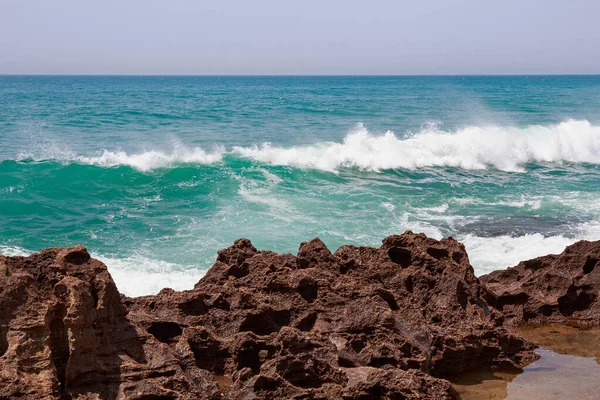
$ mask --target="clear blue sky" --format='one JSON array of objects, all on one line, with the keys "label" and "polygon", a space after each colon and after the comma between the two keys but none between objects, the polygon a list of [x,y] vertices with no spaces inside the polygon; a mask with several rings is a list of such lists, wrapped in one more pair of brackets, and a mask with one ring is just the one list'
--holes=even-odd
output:
[{"label": "clear blue sky", "polygon": [[314,1],[253,0],[245,1],[223,0],[0,0],[0,73],[101,74],[347,74],[600,73],[600,0],[418,0],[406,1],[378,0]]}]

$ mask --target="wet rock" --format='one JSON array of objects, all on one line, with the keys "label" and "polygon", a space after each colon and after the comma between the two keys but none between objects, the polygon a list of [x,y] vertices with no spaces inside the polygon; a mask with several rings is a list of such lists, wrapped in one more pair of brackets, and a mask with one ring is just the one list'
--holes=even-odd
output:
[{"label": "wet rock", "polygon": [[531,324],[537,325],[556,324],[567,324],[582,327],[600,326],[600,242],[581,241],[567,247],[560,255],[550,255],[521,262],[517,266],[499,271],[495,271],[480,278],[486,285],[489,292],[486,296],[488,303],[504,314],[508,324],[516,325]]}]

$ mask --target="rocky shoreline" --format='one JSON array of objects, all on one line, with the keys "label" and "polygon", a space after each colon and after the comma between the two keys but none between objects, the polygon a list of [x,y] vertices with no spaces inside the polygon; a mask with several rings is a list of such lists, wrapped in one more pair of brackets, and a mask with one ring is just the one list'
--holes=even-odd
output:
[{"label": "rocky shoreline", "polygon": [[300,245],[297,256],[256,250],[246,238],[219,252],[216,263],[192,290],[179,292],[164,288],[158,295],[129,298],[119,293],[104,263],[91,258],[83,246],[47,249],[27,257],[0,257],[0,398],[76,399],[456,399],[448,378],[473,369],[506,366],[521,368],[535,359],[535,345],[517,334],[515,328],[524,325],[566,324],[583,328],[600,326],[600,242],[577,242],[562,253],[525,261],[515,267],[476,278],[463,245],[451,238],[436,240],[408,232],[384,239],[381,248],[343,246],[332,254],[318,238]]}]

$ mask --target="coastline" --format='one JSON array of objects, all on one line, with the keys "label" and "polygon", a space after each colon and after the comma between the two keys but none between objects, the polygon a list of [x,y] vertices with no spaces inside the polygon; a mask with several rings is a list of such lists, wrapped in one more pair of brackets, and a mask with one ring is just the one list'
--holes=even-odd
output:
[{"label": "coastline", "polygon": [[25,255],[50,247],[84,243],[94,257],[107,263],[120,291],[130,296],[157,293],[164,285],[181,291],[190,287],[213,264],[216,250],[226,247],[239,237],[249,237],[258,248],[295,254],[300,242],[317,235],[333,250],[344,244],[378,246],[382,238],[409,228],[439,239],[451,235],[465,244],[477,276],[540,255],[561,251],[566,245],[582,239],[600,239],[600,210],[597,200],[600,121],[597,116],[599,77],[454,77],[256,77],[250,78],[178,77],[1,77],[0,136],[6,144],[0,150],[0,226],[0,254]]},{"label": "coastline", "polygon": [[246,238],[219,252],[216,263],[192,290],[178,292],[166,288],[156,295],[133,298],[120,295],[105,265],[91,257],[83,246],[49,249],[27,257],[0,257],[0,274],[5,281],[0,292],[0,364],[1,396],[84,398],[266,398],[388,398],[398,392],[409,398],[442,399],[459,398],[447,379],[464,372],[509,366],[521,369],[537,358],[534,343],[521,337],[516,329],[526,325],[547,326],[564,323],[584,328],[600,326],[600,303],[595,295],[600,287],[600,242],[578,242],[561,253],[522,262],[515,267],[476,278],[463,245],[452,238],[437,240],[407,231],[402,235],[387,237],[380,248],[342,246],[333,255],[318,238],[301,244],[297,256],[257,250]]}]

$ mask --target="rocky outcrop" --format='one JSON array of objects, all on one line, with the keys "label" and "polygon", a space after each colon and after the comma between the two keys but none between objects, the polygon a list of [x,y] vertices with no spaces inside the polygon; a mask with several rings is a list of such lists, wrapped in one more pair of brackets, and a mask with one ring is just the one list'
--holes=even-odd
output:
[{"label": "rocky outcrop", "polygon": [[443,378],[471,369],[504,364],[521,366],[533,359],[532,345],[503,328],[504,314],[488,305],[485,298],[493,296],[474,275],[463,245],[450,238],[438,241],[411,232],[386,238],[380,248],[344,246],[332,254],[318,238],[301,245],[297,256],[256,250],[248,240],[241,239],[219,253],[216,263],[192,290],[179,292],[164,288],[158,295],[135,298],[120,296],[104,264],[91,258],[83,246],[66,249],[50,249],[28,257],[0,257],[0,398],[205,399],[453,399],[449,382]]},{"label": "rocky outcrop", "polygon": [[489,294],[486,298],[489,304],[504,314],[508,324],[523,325],[569,324],[584,328],[594,326],[600,326],[600,242],[581,241],[567,247],[561,255],[550,255],[521,262],[515,267],[493,272],[480,278],[487,286]]},{"label": "rocky outcrop", "polygon": [[[151,334],[131,324],[127,317],[127,310],[104,264],[91,258],[82,245],[66,249],[49,249],[29,257],[0,257],[0,398],[49,399],[61,398],[110,399],[150,399],[169,398],[176,393],[209,393],[218,391],[211,374],[198,368],[186,370],[168,346],[162,343]],[[206,398],[191,394],[188,398]]]}]

